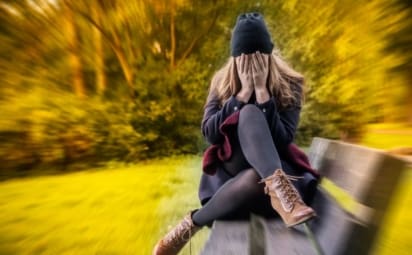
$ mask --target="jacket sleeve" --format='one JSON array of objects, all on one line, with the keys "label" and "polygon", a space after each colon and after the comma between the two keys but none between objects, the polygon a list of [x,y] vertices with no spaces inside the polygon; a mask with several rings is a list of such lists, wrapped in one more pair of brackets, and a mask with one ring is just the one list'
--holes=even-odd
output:
[{"label": "jacket sleeve", "polygon": [[204,108],[204,112],[202,121],[201,126],[202,133],[206,140],[211,144],[218,144],[223,142],[223,135],[219,132],[219,128],[226,118],[236,111],[240,110],[243,107],[244,103],[238,100],[232,95],[221,107],[220,105],[218,97],[216,93],[212,91],[210,91]]},{"label": "jacket sleeve", "polygon": [[[284,109],[279,110],[277,106],[275,97],[272,96],[269,101],[262,104],[256,104],[262,111],[265,115],[275,144],[278,150],[282,150],[286,149],[288,145],[294,141],[295,136],[300,117],[301,107],[301,103],[296,103]],[[297,102],[300,102],[300,95],[301,91],[299,91],[299,94]]]}]

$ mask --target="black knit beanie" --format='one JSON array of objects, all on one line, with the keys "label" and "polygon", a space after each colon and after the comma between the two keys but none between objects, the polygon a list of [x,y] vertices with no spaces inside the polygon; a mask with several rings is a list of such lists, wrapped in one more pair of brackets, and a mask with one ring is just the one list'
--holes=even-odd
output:
[{"label": "black knit beanie", "polygon": [[246,13],[242,14],[237,17],[237,21],[232,33],[231,44],[231,56],[236,57],[243,53],[246,54],[250,54],[259,51],[262,53],[270,54],[274,46],[267,28],[262,15],[256,12]]}]

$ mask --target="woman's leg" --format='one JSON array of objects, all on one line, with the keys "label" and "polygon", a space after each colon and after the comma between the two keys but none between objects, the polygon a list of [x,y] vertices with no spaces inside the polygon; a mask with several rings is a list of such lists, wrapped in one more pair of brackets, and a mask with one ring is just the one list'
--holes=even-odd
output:
[{"label": "woman's leg", "polygon": [[297,183],[292,183],[286,174],[292,175],[295,173],[285,172],[283,168],[268,125],[265,117],[259,108],[253,105],[247,105],[242,108],[239,116],[238,131],[239,143],[244,155],[248,162],[259,174],[265,183],[265,193],[269,195],[272,207],[276,210],[288,227],[303,223],[316,215],[313,209],[307,206],[303,201],[295,186]]},{"label": "woman's leg", "polygon": [[[281,161],[275,146],[273,140],[270,130],[265,117],[260,109],[254,105],[248,104],[243,107],[240,112],[238,127],[238,139],[244,156],[251,166],[257,171],[261,178],[269,177],[276,169],[282,169]],[[286,174],[292,174],[291,172]]]},{"label": "woman's leg", "polygon": [[[195,224],[201,226],[210,224],[214,220],[224,217],[232,213],[241,208],[246,211],[254,208],[254,199],[260,198],[270,204],[270,199],[263,193],[264,183],[257,183],[263,178],[270,176],[277,169],[282,169],[280,158],[276,149],[266,120],[260,109],[253,105],[246,105],[241,109],[238,126],[238,132],[231,146],[235,146],[233,158],[224,164],[226,171],[235,176],[225,183],[204,206],[193,214],[193,220]],[[295,174],[288,171],[287,174]],[[241,171],[247,167],[248,169]]]},{"label": "woman's leg", "polygon": [[[272,174],[274,170],[281,167],[280,160],[272,140],[270,132],[265,118],[260,110],[255,105],[247,105],[242,108],[239,119],[238,132],[231,137],[233,155],[228,161],[224,162],[225,171],[234,177],[226,182],[205,205],[193,214],[193,220],[195,224],[201,226],[206,225],[210,225],[214,220],[232,215],[238,211],[249,213],[249,207],[254,207],[252,201],[256,198],[260,197],[266,199],[263,189],[265,184],[258,184],[259,180]],[[251,155],[245,155],[246,152]]]},{"label": "woman's leg", "polygon": [[252,169],[247,169],[240,172],[234,177],[227,181],[214,195],[206,204],[192,215],[193,222],[197,225],[200,226],[208,225],[215,220],[222,218],[241,208],[248,205],[253,198],[260,194],[263,194],[263,184],[257,184],[261,177]]}]

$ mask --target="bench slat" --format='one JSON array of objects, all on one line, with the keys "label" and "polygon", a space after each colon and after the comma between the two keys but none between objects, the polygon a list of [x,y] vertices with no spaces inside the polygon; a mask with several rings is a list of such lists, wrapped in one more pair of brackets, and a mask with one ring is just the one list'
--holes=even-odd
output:
[{"label": "bench slat", "polygon": [[201,255],[217,255],[221,254],[228,255],[249,255],[249,221],[221,221],[217,220],[219,221],[214,221],[211,233],[205,245]]},{"label": "bench slat", "polygon": [[319,171],[324,177],[329,179],[353,197],[358,202],[374,208],[376,206],[386,204],[401,174],[406,169],[406,162],[400,159],[387,154],[380,150],[371,149],[366,147],[320,138],[314,138],[309,151],[309,158],[311,165]]},{"label": "bench slat", "polygon": [[338,255],[361,254],[368,254],[373,244],[372,240],[375,238],[377,233],[375,229],[358,221],[340,207],[333,198],[331,198],[325,191],[320,190],[315,199],[313,206],[319,217],[308,224],[309,226],[323,250],[325,255]]},{"label": "bench slat", "polygon": [[[302,226],[298,226],[290,229],[286,228],[284,223],[279,219],[273,219],[269,220],[261,218],[265,222],[264,226],[265,238],[265,255],[290,254],[316,255],[315,251],[306,235]],[[258,254],[253,252],[250,254]]]}]

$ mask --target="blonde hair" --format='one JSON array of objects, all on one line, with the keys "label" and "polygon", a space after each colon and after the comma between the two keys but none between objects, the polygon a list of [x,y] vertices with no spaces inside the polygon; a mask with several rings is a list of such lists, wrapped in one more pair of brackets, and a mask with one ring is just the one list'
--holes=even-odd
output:
[{"label": "blonde hair", "polygon": [[[269,93],[276,98],[277,105],[281,108],[285,108],[293,104],[301,104],[303,101],[303,94],[302,89],[304,85],[304,79],[303,75],[291,68],[282,57],[279,51],[276,48],[269,57],[269,64],[268,85]],[[240,90],[241,86],[234,57],[230,57],[224,66],[216,72],[212,79],[210,90],[215,91],[220,101],[220,106],[233,95],[237,94]]]}]

